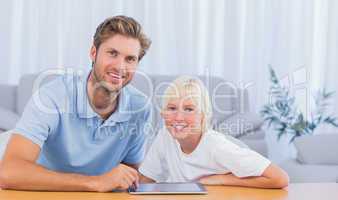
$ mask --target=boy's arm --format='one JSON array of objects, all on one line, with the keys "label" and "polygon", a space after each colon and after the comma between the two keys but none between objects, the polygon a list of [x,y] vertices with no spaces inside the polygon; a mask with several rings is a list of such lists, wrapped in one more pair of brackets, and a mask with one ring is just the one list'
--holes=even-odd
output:
[{"label": "boy's arm", "polygon": [[271,164],[266,168],[261,176],[251,177],[240,178],[230,173],[231,174],[216,175],[212,175],[200,178],[199,181],[200,183],[208,185],[217,185],[240,186],[248,187],[265,188],[282,188],[287,187],[289,182],[289,178],[287,174],[280,168],[273,164]]}]

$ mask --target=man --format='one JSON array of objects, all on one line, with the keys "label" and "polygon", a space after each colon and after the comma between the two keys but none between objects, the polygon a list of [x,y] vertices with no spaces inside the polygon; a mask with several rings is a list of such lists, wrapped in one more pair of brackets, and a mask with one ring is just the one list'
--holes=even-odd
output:
[{"label": "man", "polygon": [[7,189],[30,190],[65,191],[92,191],[107,192],[116,189],[125,189],[139,182],[137,170],[139,163],[143,160],[145,135],[144,128],[150,118],[150,106],[144,96],[134,88],[127,85],[132,79],[137,65],[145,54],[150,45],[150,41],[143,32],[140,25],[132,18],[124,16],[117,16],[107,19],[97,27],[90,55],[92,62],[92,69],[84,73],[65,73],[41,87],[32,97],[26,107],[22,117],[14,130],[13,135],[9,143],[0,167],[0,187]]}]

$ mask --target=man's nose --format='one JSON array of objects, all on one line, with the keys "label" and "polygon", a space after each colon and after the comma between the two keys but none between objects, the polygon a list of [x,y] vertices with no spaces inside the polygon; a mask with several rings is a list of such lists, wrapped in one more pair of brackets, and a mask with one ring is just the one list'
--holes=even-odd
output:
[{"label": "man's nose", "polygon": [[125,70],[126,68],[126,63],[123,57],[122,56],[118,56],[115,61],[115,63],[114,63],[118,70]]}]

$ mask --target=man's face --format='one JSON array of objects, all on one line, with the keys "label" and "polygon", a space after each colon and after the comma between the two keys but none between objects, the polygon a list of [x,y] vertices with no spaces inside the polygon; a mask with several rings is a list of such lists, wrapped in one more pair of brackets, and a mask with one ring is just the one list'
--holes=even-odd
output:
[{"label": "man's face", "polygon": [[140,42],[134,38],[128,37],[118,34],[116,34],[108,39],[101,43],[100,47],[97,49],[93,45],[91,49],[90,56],[94,64],[93,68],[93,72],[97,82],[102,85],[107,89],[112,92],[117,92],[123,87],[131,81],[136,69],[138,63],[140,50],[141,50]]}]

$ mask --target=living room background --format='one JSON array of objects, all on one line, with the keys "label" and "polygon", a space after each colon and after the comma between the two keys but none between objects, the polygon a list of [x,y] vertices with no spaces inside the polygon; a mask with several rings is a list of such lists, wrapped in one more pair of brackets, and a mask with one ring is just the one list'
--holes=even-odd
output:
[{"label": "living room background", "polygon": [[[78,67],[83,68],[91,66],[88,54],[95,25],[108,16],[122,14],[129,15],[140,21],[153,42],[152,47],[140,65],[140,70],[150,74],[169,74],[218,75],[239,87],[248,86],[250,97],[251,110],[259,111],[268,98],[267,94],[269,86],[268,63],[272,66],[281,77],[294,88],[301,101],[307,101],[308,97],[304,98],[304,91],[310,92],[324,87],[330,90],[338,90],[338,85],[335,75],[338,71],[338,45],[337,41],[338,29],[338,1],[332,0],[183,0],[160,1],[156,0],[61,0],[55,1],[33,0],[15,0],[11,1],[2,1],[0,9],[0,56],[0,83],[17,84],[22,75],[28,73],[35,73],[51,68]],[[338,108],[336,103],[333,109],[337,114]]]}]

